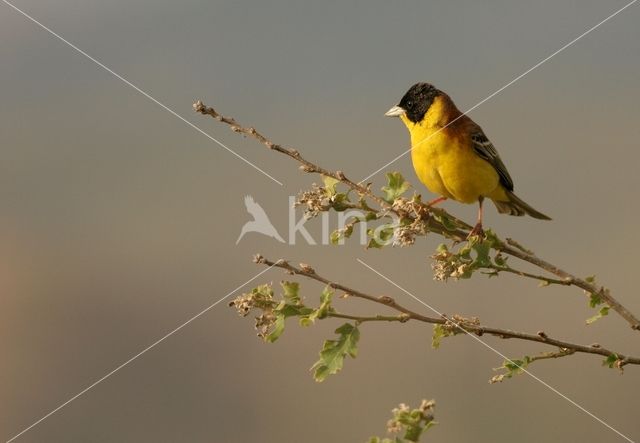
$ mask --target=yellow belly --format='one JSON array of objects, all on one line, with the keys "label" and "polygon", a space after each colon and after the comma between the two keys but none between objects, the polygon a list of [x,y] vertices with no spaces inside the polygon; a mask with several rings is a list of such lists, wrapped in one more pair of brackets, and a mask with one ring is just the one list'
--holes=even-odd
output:
[{"label": "yellow belly", "polygon": [[412,132],[412,162],[417,175],[421,182],[432,192],[463,203],[476,203],[480,197],[487,197],[496,200],[506,200],[507,196],[499,182],[499,177],[495,169],[486,161],[477,156],[473,150],[468,147],[463,147],[460,141],[452,141],[450,137],[445,137],[444,131],[438,132],[429,128],[419,128],[420,130]]}]

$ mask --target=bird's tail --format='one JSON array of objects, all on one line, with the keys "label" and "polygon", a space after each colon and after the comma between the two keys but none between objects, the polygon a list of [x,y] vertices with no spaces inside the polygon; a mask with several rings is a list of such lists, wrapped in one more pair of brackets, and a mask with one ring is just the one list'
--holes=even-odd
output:
[{"label": "bird's tail", "polygon": [[533,208],[510,191],[506,191],[507,196],[510,200],[506,201],[499,201],[493,200],[499,213],[502,213],[517,216],[523,216],[525,213],[534,218],[544,220],[551,220],[550,217],[538,211]]}]

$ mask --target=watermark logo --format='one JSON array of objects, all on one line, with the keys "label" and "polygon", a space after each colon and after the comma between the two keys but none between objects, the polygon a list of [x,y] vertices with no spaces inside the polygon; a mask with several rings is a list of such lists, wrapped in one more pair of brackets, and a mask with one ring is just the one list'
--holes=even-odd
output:
[{"label": "watermark logo", "polygon": [[345,235],[341,235],[332,241],[332,233],[341,232],[348,230],[353,231],[356,224],[359,231],[358,240],[361,245],[370,247],[372,240],[380,246],[395,243],[395,229],[398,225],[397,217],[392,213],[387,216],[392,220],[369,229],[367,225],[368,221],[366,213],[357,209],[353,209],[337,212],[337,221],[332,221],[328,212],[321,212],[315,219],[320,222],[321,232],[321,239],[318,243],[305,224],[311,219],[296,213],[296,196],[289,196],[287,240],[283,239],[261,205],[256,202],[252,196],[245,196],[244,201],[247,211],[254,219],[247,222],[242,226],[240,234],[236,242],[237,245],[247,233],[258,233],[273,238],[278,241],[290,245],[295,245],[297,240],[300,236],[308,245],[315,245],[344,244]]},{"label": "watermark logo", "polygon": [[254,200],[252,196],[246,195],[244,200],[247,211],[254,219],[244,224],[242,228],[239,236],[236,242],[236,246],[247,232],[256,232],[271,237],[282,243],[285,242],[271,222],[263,208]]}]

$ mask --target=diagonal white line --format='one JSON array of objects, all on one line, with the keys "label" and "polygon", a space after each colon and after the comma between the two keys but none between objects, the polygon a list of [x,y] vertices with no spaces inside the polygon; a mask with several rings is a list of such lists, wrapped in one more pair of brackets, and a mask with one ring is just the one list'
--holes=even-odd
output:
[{"label": "diagonal white line", "polygon": [[372,177],[410,152],[415,148],[428,140],[458,120],[486,102],[549,60],[581,39],[614,17],[638,1],[639,0],[633,0],[626,5],[593,26],[560,48],[531,67],[497,90],[467,110],[437,131],[402,153],[397,156],[372,173],[360,180],[360,183],[364,182]]},{"label": "diagonal white line", "polygon": [[283,183],[278,180],[250,161],[227,146],[192,123],[149,94],[132,83],[93,57],[67,40],[52,30],[11,3],[6,0],[1,0],[6,4],[43,29],[69,46],[135,90],[173,115],[206,137],[213,141],[239,159],[252,167],[282,187]]},{"label": "diagonal white line", "polygon": [[422,300],[366,263],[362,259],[357,259],[358,262],[382,278],[395,287],[411,297],[441,317],[449,321],[466,334],[474,339],[490,350],[521,369],[525,373],[576,407],[614,432],[624,439],[631,443],[635,443],[634,441],[586,409],[582,406],[559,391],[526,369],[520,366],[501,352],[490,345],[471,332],[467,331],[464,327]]},{"label": "diagonal white line", "polygon": [[224,296],[165,335],[102,377],[72,397],[11,438],[5,442],[10,443],[49,417],[111,376],[171,336],[192,322],[206,313],[240,289],[268,271],[274,266],[279,263],[279,261],[260,272],[231,291]]}]

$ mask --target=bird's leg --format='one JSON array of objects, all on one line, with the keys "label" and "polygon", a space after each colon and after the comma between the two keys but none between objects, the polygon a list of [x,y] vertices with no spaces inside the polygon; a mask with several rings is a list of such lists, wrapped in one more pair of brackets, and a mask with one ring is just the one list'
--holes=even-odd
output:
[{"label": "bird's leg", "polygon": [[477,222],[473,229],[469,233],[467,239],[471,237],[476,236],[483,238],[484,236],[484,231],[482,226],[483,210],[483,203],[484,197],[480,196],[478,202],[479,200],[479,206]]},{"label": "bird's leg", "polygon": [[447,197],[441,196],[432,200],[428,201],[426,205],[429,207],[432,207],[442,202],[447,200]]}]

